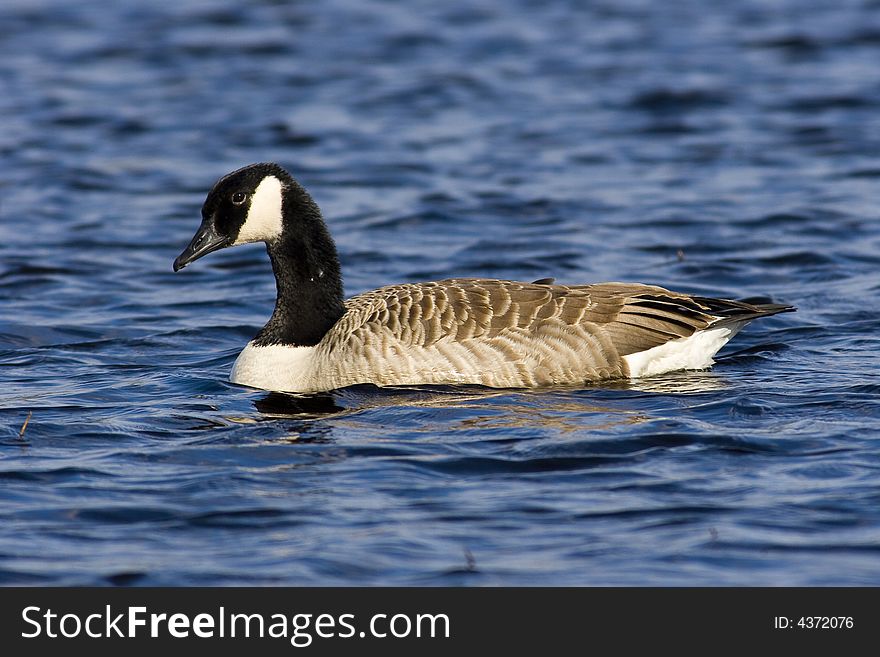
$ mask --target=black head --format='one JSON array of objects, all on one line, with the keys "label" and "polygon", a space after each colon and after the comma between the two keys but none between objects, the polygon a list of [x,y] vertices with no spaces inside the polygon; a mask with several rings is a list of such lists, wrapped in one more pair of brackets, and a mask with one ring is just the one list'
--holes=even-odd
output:
[{"label": "black head", "polygon": [[207,196],[202,208],[202,223],[189,244],[173,263],[174,271],[178,271],[190,263],[216,250],[235,245],[262,241],[270,244],[280,239],[283,228],[283,201],[286,190],[292,186],[301,189],[283,168],[273,163],[259,163],[246,166],[227,175],[217,181]]},{"label": "black head", "polygon": [[311,346],[316,345],[344,313],[343,288],[337,251],[318,207],[306,190],[278,165],[269,163],[248,165],[221,178],[208,194],[202,209],[202,222],[191,242],[174,262],[175,272],[208,253],[225,247],[254,242],[265,242],[275,278],[277,290],[275,312],[253,341],[259,346],[274,345]]}]

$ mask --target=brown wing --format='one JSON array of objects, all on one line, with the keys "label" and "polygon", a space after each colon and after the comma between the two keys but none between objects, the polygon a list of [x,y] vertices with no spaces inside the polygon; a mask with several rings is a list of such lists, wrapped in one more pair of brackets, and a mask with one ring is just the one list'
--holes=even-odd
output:
[{"label": "brown wing", "polygon": [[615,346],[620,357],[646,350],[673,340],[690,336],[697,330],[704,329],[719,319],[712,314],[710,308],[687,295],[672,292],[659,287],[635,284],[605,283],[586,287],[597,306],[590,320],[600,324]]},{"label": "brown wing", "polygon": [[391,286],[353,297],[346,303],[348,313],[332,331],[341,335],[354,333],[357,341],[367,340],[370,334],[389,332],[406,345],[429,346],[438,342],[490,339],[507,331],[534,333],[549,325],[588,328],[589,332],[607,338],[620,356],[643,351],[675,339],[686,337],[713,324],[740,321],[786,310],[785,306],[756,306],[739,302],[690,296],[650,285],[617,283],[571,286],[547,284],[542,280],[530,283],[484,279],[451,279],[434,282]]},{"label": "brown wing", "polygon": [[478,279],[454,279],[437,282],[391,286],[356,296],[346,302],[347,312],[323,339],[316,356],[323,389],[361,383],[384,385],[439,383],[479,384],[495,387],[519,387],[579,383],[629,375],[624,357],[681,338],[714,324],[742,322],[760,315],[783,311],[784,306],[758,306],[678,294],[655,286],[615,283],[571,286]]},{"label": "brown wing", "polygon": [[385,328],[407,345],[429,346],[441,340],[458,341],[493,337],[506,330],[534,328],[543,321],[553,319],[568,324],[577,324],[583,320],[592,303],[588,294],[579,289],[560,286],[484,279],[451,279],[442,281],[386,287],[351,298],[346,304],[349,313],[342,321],[350,320],[350,330]]}]

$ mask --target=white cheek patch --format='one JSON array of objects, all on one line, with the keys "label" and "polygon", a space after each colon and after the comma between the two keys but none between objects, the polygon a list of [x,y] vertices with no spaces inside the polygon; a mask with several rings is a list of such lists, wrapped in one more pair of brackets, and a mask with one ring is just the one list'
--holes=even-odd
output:
[{"label": "white cheek patch", "polygon": [[254,192],[246,219],[239,232],[235,245],[263,241],[272,241],[280,237],[282,230],[282,182],[274,176],[267,176],[260,183]]}]

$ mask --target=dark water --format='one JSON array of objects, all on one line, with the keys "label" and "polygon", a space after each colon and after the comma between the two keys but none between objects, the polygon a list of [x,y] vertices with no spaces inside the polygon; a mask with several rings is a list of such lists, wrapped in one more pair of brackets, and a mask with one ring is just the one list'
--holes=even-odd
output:
[{"label": "dark water", "polygon": [[[0,14],[0,582],[7,584],[294,584],[863,585],[880,583],[880,207],[880,2],[528,1],[87,2],[6,0]],[[265,253],[257,246],[216,254],[175,276],[170,264],[195,229],[203,196],[217,177],[249,161],[283,162],[314,192],[340,245],[348,294],[388,283],[457,275],[653,282],[685,291],[736,297],[765,297],[799,306],[799,312],[754,323],[724,350],[714,370],[576,390],[522,391],[353,389],[300,402],[227,384],[230,363],[272,310],[274,287]]]}]

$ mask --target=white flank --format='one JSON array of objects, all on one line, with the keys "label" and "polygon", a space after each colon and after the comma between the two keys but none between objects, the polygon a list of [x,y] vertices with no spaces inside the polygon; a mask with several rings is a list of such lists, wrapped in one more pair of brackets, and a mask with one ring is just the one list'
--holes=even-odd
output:
[{"label": "white flank", "polygon": [[315,347],[274,345],[268,346],[257,346],[250,342],[239,355],[233,366],[230,376],[230,382],[267,390],[295,392],[308,390],[306,383],[311,376]]},{"label": "white flank", "polygon": [[678,370],[695,370],[710,367],[713,363],[713,357],[738,330],[738,326],[721,327],[699,331],[688,337],[677,339],[641,352],[630,354],[624,357],[632,378],[655,375]]},{"label": "white flank", "polygon": [[282,230],[282,200],[283,192],[281,180],[274,176],[267,176],[260,183],[254,192],[246,219],[239,232],[235,245],[264,241],[271,241],[280,237]]}]

